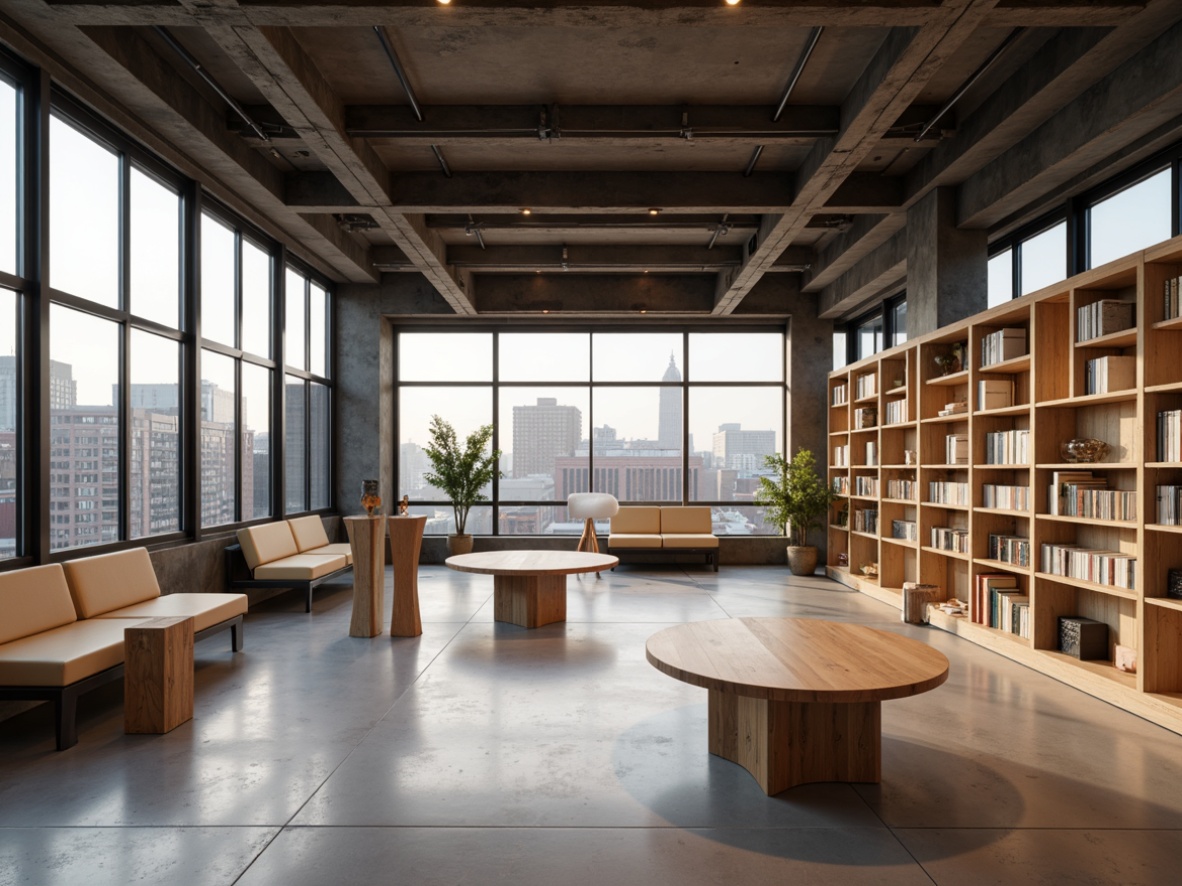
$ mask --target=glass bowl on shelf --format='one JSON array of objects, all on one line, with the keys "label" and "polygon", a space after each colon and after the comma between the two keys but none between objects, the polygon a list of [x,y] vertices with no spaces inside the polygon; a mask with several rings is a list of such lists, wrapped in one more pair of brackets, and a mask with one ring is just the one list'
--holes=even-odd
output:
[{"label": "glass bowl on shelf", "polygon": [[1102,461],[1110,451],[1110,446],[1103,441],[1093,438],[1073,438],[1061,444],[1060,450],[1063,461],[1071,463],[1094,463]]}]

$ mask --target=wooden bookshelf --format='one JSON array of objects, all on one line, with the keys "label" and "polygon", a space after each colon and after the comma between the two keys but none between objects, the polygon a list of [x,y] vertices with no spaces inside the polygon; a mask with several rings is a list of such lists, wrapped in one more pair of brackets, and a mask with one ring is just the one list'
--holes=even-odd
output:
[{"label": "wooden bookshelf", "polygon": [[[853,392],[858,377],[874,375],[878,426],[853,434],[853,400],[830,406],[830,441],[850,442],[850,467],[830,467],[830,477],[877,476],[880,496],[857,498],[856,507],[877,510],[877,533],[854,532],[832,520],[829,529],[828,573],[832,578],[883,601],[901,606],[901,585],[909,580],[940,586],[944,597],[970,601],[979,575],[1010,576],[1029,601],[1029,638],[929,607],[931,623],[1182,734],[1182,600],[1166,596],[1169,570],[1182,568],[1182,526],[1159,522],[1156,486],[1182,486],[1182,461],[1159,451],[1158,412],[1182,409],[1182,318],[1165,318],[1165,284],[1182,275],[1182,236],[997,307],[841,369],[830,376],[830,389],[844,385]],[[1049,489],[1057,472],[1089,471],[1109,489],[1137,493],[1133,520],[1050,514]],[[1042,545],[1069,545],[1136,558],[1134,588],[1049,573],[1041,558]],[[1059,651],[1058,618],[1074,614],[1108,624],[1108,660],[1081,661]],[[1090,307],[1103,299],[1135,303],[1135,325],[1078,341],[1078,330],[1104,309]],[[1088,392],[1103,357],[1135,357],[1137,383],[1130,389]],[[1064,462],[1060,444],[1074,437],[1095,437],[1109,444],[1109,454],[1096,465]],[[951,528],[968,532],[969,554],[945,550],[934,541],[933,529]],[[996,453],[1027,446],[1028,464],[988,464],[987,446]],[[983,506],[985,500],[1014,500],[1006,487],[1026,487],[1027,509]],[[1118,644],[1136,650],[1136,673],[1115,669],[1114,648]],[[968,464],[947,464],[951,435],[966,439]],[[970,503],[947,504],[929,501],[932,483],[963,484],[938,490]],[[892,520],[916,523],[917,541],[893,538]],[[1025,549],[1011,538],[1028,541],[1028,566],[997,559]],[[876,441],[879,464],[866,467],[857,451]],[[912,483],[915,500],[887,494]],[[862,566],[876,564],[878,580],[865,579]],[[906,403],[890,408],[897,425],[884,421],[888,402]],[[1020,340],[1024,330],[1026,354],[1006,342]],[[949,367],[948,354],[960,355],[961,365]],[[940,416],[961,402],[968,410]]]}]

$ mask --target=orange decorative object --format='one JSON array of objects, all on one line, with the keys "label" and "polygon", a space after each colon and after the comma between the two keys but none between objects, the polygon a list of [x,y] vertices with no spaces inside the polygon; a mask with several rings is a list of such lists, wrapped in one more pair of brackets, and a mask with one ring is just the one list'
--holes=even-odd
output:
[{"label": "orange decorative object", "polygon": [[380,509],[382,502],[378,492],[378,480],[362,480],[362,494],[361,505],[366,511],[367,515],[372,517],[375,511]]}]

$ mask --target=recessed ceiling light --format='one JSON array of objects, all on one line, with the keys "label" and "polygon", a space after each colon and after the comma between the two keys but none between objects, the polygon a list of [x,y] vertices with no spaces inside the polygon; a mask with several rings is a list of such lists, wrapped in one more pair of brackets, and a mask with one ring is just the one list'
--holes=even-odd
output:
[{"label": "recessed ceiling light", "polygon": [[522,215],[526,215],[527,216],[531,214],[531,209],[527,208],[522,208],[520,211]]},{"label": "recessed ceiling light", "polygon": [[659,214],[661,210],[658,208],[650,208],[647,213],[651,216],[655,216]]},{"label": "recessed ceiling light", "polygon": [[[451,1],[452,0],[438,0],[436,1],[442,5],[449,5]],[[727,1],[730,2],[730,0]]]},{"label": "recessed ceiling light", "polygon": [[726,4],[731,6],[735,6],[739,4],[740,0],[725,0]]}]

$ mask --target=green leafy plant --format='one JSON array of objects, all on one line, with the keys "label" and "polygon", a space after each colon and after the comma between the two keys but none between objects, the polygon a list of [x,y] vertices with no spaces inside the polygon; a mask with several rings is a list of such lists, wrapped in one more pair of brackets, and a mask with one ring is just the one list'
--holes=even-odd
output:
[{"label": "green leafy plant", "polygon": [[807,546],[807,535],[809,531],[821,528],[834,494],[816,472],[814,455],[810,450],[801,448],[789,462],[779,453],[764,457],[765,466],[774,472],[773,476],[763,476],[754,495],[754,502],[764,508],[766,520],[780,528],[794,546]]},{"label": "green leafy plant", "polygon": [[452,502],[457,534],[464,535],[469,511],[474,504],[489,498],[480,491],[494,478],[504,476],[497,466],[502,453],[499,449],[487,450],[493,434],[493,425],[485,425],[470,433],[461,447],[452,424],[433,414],[430,426],[431,441],[424,449],[435,471],[425,475],[425,480],[445,493]]}]

